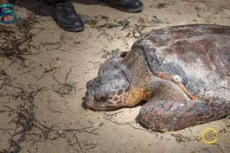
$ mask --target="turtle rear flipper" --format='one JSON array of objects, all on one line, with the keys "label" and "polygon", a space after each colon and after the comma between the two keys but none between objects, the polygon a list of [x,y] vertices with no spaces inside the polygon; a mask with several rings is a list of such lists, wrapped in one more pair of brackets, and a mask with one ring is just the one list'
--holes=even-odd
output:
[{"label": "turtle rear flipper", "polygon": [[201,101],[189,100],[191,101],[183,100],[167,100],[155,101],[153,98],[141,108],[140,112],[137,119],[140,123],[152,130],[162,132],[167,131],[171,131],[180,130],[185,128],[205,123],[219,119],[224,117],[230,114],[230,101],[224,100],[215,100],[211,102],[207,100],[208,101]]}]

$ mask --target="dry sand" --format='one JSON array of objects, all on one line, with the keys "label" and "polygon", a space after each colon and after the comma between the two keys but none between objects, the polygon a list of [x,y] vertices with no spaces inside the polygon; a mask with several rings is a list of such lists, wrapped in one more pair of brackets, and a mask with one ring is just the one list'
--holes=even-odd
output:
[{"label": "dry sand", "polygon": [[[153,29],[175,25],[198,23],[211,23],[225,25],[230,25],[230,1],[226,0],[149,0],[143,0],[144,6],[143,12],[138,14],[125,13],[106,6],[96,5],[94,1],[85,2],[81,1],[74,2],[76,9],[82,16],[86,24],[85,31],[78,33],[71,33],[64,31],[58,27],[50,16],[50,8],[43,3],[29,2],[18,0],[15,5],[16,11],[22,19],[17,26],[13,26],[8,28],[0,27],[1,56],[0,87],[0,152],[43,153],[72,153],[81,152],[104,153],[137,153],[142,152],[165,153],[226,153],[230,152],[230,119],[224,119],[174,132],[159,133],[149,131],[135,123],[135,119],[141,106],[116,110],[108,112],[95,112],[81,108],[82,99],[84,95],[86,82],[96,76],[99,66],[107,58],[118,51],[128,51],[133,43],[137,38]],[[218,132],[218,141],[212,145],[203,143],[201,137],[202,130],[209,127],[214,127]]]}]

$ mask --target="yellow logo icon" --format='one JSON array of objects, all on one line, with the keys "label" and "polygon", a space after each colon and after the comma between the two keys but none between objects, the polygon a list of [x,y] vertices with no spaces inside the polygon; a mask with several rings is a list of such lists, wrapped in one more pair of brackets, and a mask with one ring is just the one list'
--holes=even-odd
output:
[{"label": "yellow logo icon", "polygon": [[202,131],[202,135],[201,135],[204,142],[208,144],[212,144],[216,142],[217,141],[218,133],[214,128],[207,128]]}]

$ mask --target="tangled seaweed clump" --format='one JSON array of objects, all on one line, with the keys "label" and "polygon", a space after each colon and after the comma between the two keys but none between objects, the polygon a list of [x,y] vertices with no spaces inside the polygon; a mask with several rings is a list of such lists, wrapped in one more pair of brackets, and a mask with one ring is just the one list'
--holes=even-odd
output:
[{"label": "tangled seaweed clump", "polygon": [[16,26],[9,27],[1,26],[0,24],[0,34],[1,32],[0,39],[0,58],[1,56],[2,60],[7,59],[11,61],[13,63],[11,64],[17,63],[21,65],[21,66],[25,66],[26,56],[34,54],[31,51],[34,46],[31,44],[32,40],[32,38],[35,34],[34,35],[31,31],[33,27],[34,24],[38,22],[36,18],[32,16],[26,19],[22,20],[20,20],[16,25]]}]

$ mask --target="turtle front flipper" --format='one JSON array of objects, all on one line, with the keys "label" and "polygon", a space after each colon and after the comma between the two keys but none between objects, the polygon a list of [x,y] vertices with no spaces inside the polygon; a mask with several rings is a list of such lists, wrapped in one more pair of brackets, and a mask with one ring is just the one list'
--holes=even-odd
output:
[{"label": "turtle front flipper", "polygon": [[230,114],[230,100],[224,100],[218,99],[211,101],[205,100],[207,101],[184,100],[161,100],[157,101],[153,98],[142,107],[138,116],[137,119],[140,123],[152,130],[161,132],[170,131],[180,130],[189,127],[205,123],[222,118]]}]

